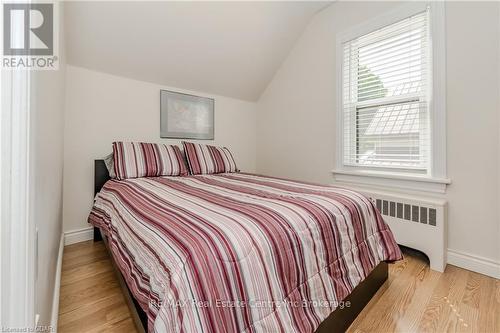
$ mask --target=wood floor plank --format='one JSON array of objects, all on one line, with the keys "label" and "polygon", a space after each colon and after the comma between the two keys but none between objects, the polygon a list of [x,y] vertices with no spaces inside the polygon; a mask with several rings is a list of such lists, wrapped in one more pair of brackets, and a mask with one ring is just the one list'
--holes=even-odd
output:
[{"label": "wood floor plank", "polygon": [[[405,259],[389,266],[389,278],[352,324],[348,331],[352,333],[393,332],[465,332],[500,333],[500,281],[486,276],[449,265],[443,274],[430,270],[427,261],[421,256],[411,251],[405,253]],[[89,241],[65,247],[60,295],[60,307],[58,332],[67,333],[125,332],[136,333],[136,329],[103,243]]]},{"label": "wood floor plank", "polygon": [[[437,322],[437,332],[459,332],[468,331],[472,323],[459,320],[464,318],[462,318],[464,310],[462,310],[462,315],[460,315],[460,304],[466,288],[468,271],[460,269],[456,267],[450,266],[446,270],[442,279],[445,281],[446,288],[444,288],[445,295],[440,298],[435,298],[436,301],[445,302],[443,308],[443,317],[448,319],[446,320],[439,319]],[[449,283],[447,286],[446,284],[447,280]]]},{"label": "wood floor plank", "polygon": [[370,310],[362,322],[355,323],[350,328],[370,332],[392,332],[396,330],[399,325],[403,325],[404,323],[406,309],[410,303],[415,293],[417,282],[419,272],[424,268],[424,263],[416,260],[410,256],[406,256],[404,260],[407,261],[407,266],[394,280],[375,305]]},{"label": "wood floor plank", "polygon": [[113,333],[136,332],[136,329],[133,321],[132,318],[127,318],[118,322],[110,323],[100,326],[94,329],[88,331],[88,333],[98,333],[102,332],[109,333]]},{"label": "wood floor plank", "polygon": [[364,311],[360,313],[350,327],[349,332],[356,332],[360,333],[363,332],[360,328],[360,324],[365,321],[367,321],[366,317],[372,313],[368,309],[375,307],[377,303],[380,299],[385,293],[385,292],[395,280],[397,276],[401,274],[407,266],[408,261],[405,257],[405,259],[400,261],[396,263],[389,264],[389,276],[386,282],[382,285],[377,293],[376,293],[365,307]]},{"label": "wood floor plank", "polygon": [[121,291],[119,284],[113,271],[109,272],[101,273],[91,277],[61,287],[60,300],[60,313],[66,313],[86,304],[91,304],[98,300],[100,295],[115,293],[120,293]]},{"label": "wood floor plank", "polygon": [[64,256],[63,260],[66,259],[72,259],[76,257],[90,253],[94,253],[100,250],[105,250],[105,245],[101,242],[86,241],[66,246],[64,252]]},{"label": "wood floor plank", "polygon": [[98,301],[91,304],[86,304],[69,312],[59,315],[59,328],[58,332],[86,332],[90,330],[95,329],[110,323],[114,323],[130,317],[130,313],[122,295],[119,293],[114,293],[111,295],[106,295]]},{"label": "wood floor plank", "polygon": [[433,294],[429,302],[425,308],[420,322],[418,331],[425,332],[446,332],[450,325],[456,325],[456,316],[453,310],[457,302],[461,297],[460,291],[463,291],[466,285],[466,275],[464,270],[458,271],[452,266],[448,266],[445,272],[441,276],[438,283],[433,290]]},{"label": "wood floor plank", "polygon": [[73,283],[82,279],[90,277],[100,273],[108,272],[112,271],[112,267],[110,266],[110,262],[108,258],[108,260],[103,260],[86,264],[67,270],[63,269],[63,273],[61,277],[61,286],[65,286],[65,285]]},{"label": "wood floor plank", "polygon": [[64,271],[68,270],[87,264],[104,260],[105,260],[109,257],[105,248],[101,249],[96,249],[95,251],[89,252],[85,251],[81,251],[74,253],[74,257],[63,258],[63,269]]}]

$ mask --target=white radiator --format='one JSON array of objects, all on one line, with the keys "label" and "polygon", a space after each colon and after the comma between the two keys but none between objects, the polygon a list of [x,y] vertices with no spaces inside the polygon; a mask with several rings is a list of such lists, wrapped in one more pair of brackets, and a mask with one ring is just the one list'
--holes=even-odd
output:
[{"label": "white radiator", "polygon": [[357,189],[370,198],[376,205],[386,222],[390,227],[394,234],[397,243],[420,251],[426,254],[429,259],[431,269],[441,272],[443,272],[446,266],[447,232],[447,202],[439,199],[402,195],[394,193]]}]

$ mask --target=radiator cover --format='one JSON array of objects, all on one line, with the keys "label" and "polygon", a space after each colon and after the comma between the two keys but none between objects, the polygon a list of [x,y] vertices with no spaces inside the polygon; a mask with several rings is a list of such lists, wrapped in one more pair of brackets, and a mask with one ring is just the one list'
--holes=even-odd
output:
[{"label": "radiator cover", "polygon": [[390,227],[398,244],[406,246],[420,251],[427,255],[429,259],[431,269],[441,272],[445,269],[447,260],[446,256],[447,242],[447,202],[443,200],[435,198],[429,198],[417,196],[372,190],[364,190],[356,189],[371,199],[382,214],[385,221]]}]

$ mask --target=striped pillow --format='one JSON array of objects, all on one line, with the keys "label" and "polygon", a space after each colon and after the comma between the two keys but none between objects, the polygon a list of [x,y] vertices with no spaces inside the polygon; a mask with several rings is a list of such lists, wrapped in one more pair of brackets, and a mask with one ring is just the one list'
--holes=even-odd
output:
[{"label": "striped pillow", "polygon": [[191,174],[195,175],[198,174],[208,174],[221,173],[238,172],[238,170],[232,154],[227,147],[217,147],[208,145],[198,144],[187,142],[182,142],[190,170]]},{"label": "striped pillow", "polygon": [[181,152],[178,146],[170,145],[147,143],[113,142],[114,169],[117,179],[123,179],[143,177],[170,176],[182,176],[187,175],[188,171]]}]

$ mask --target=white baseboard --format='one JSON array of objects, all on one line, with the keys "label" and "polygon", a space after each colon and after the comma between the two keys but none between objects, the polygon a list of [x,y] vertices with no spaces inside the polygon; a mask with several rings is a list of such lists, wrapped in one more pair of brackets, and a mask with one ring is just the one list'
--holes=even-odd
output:
[{"label": "white baseboard", "polygon": [[491,259],[455,250],[448,249],[447,262],[452,265],[467,269],[476,272],[495,278],[500,279],[500,262],[495,261]]},{"label": "white baseboard", "polygon": [[68,245],[85,241],[94,239],[93,238],[93,227],[86,227],[88,228],[84,228],[76,230],[72,230],[64,232],[64,245]]},{"label": "white baseboard", "polygon": [[56,270],[56,274],[54,288],[52,305],[51,322],[51,326],[55,332],[57,332],[57,328],[59,308],[60,284],[61,280],[61,275],[63,256],[65,237],[63,233],[61,236],[59,246],[57,265]]}]

